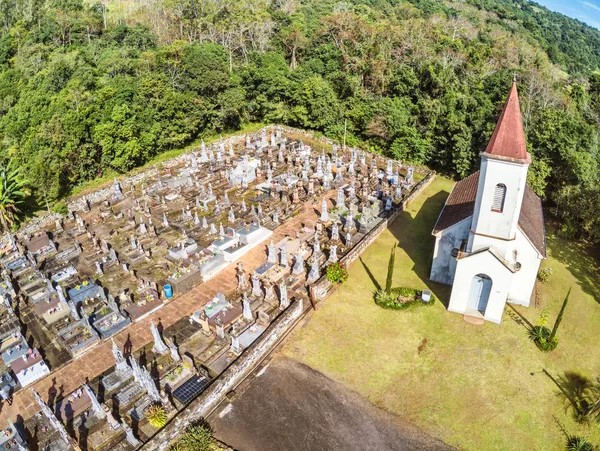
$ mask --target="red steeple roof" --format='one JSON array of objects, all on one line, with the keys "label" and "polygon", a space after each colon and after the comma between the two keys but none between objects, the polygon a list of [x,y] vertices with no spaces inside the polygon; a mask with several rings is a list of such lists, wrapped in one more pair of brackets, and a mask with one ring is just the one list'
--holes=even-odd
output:
[{"label": "red steeple roof", "polygon": [[492,136],[484,153],[487,157],[497,157],[501,159],[507,159],[531,163],[531,158],[526,149],[525,139],[516,84],[517,83],[513,82],[509,95],[501,115]]}]

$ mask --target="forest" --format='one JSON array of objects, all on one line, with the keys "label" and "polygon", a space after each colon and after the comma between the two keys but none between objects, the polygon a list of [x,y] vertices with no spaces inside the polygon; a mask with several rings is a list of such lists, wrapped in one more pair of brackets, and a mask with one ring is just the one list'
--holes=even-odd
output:
[{"label": "forest", "polygon": [[531,2],[519,0],[467,0],[459,2],[424,0],[120,0],[0,0],[0,161],[4,168],[0,196],[0,213],[9,209],[8,225],[16,222],[20,194],[29,194],[39,207],[55,206],[76,187],[105,174],[127,172],[166,151],[184,147],[202,137],[233,131],[252,122],[279,123],[314,130],[340,140],[347,127],[347,142],[418,165],[426,165],[457,180],[476,170],[514,77],[518,84],[529,150],[533,157],[528,183],[544,198],[548,211],[560,218],[562,234],[600,243],[600,203],[598,139],[600,113],[600,31]]}]

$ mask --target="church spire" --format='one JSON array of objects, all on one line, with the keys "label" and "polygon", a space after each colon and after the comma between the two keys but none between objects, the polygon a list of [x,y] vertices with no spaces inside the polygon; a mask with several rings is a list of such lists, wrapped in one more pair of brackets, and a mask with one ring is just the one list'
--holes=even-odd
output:
[{"label": "church spire", "polygon": [[493,158],[506,159],[527,163],[531,163],[531,158],[526,149],[525,138],[521,116],[519,100],[515,80],[514,80],[507,100],[492,136],[483,155]]}]

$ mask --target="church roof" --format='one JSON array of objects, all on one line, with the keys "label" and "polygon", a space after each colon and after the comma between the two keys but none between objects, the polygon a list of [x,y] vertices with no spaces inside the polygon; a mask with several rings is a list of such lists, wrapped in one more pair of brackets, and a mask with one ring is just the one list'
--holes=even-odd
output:
[{"label": "church roof", "polygon": [[[479,170],[477,172],[460,181],[455,185],[442,210],[433,231],[433,235],[444,230],[473,215],[479,179]],[[530,187],[526,185],[519,219],[518,226],[539,253],[546,258],[546,252],[545,229],[543,212],[541,200]]]},{"label": "church roof", "polygon": [[525,138],[521,115],[516,83],[513,83],[507,100],[492,136],[485,150],[484,155],[497,158],[530,163],[532,159],[526,149]]}]

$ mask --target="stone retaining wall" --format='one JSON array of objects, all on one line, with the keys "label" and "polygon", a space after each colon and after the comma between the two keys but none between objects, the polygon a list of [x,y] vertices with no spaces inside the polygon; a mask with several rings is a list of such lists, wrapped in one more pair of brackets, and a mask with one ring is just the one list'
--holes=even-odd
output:
[{"label": "stone retaining wall", "polygon": [[304,310],[303,301],[299,299],[291,304],[267,329],[252,345],[243,352],[237,360],[233,363],[197,398],[193,401],[156,435],[143,445],[142,449],[149,451],[163,451],[167,449],[171,441],[175,440],[178,435],[183,433],[188,427],[209,415],[227,393],[237,386],[276,345],[279,341],[293,326],[302,315]]},{"label": "stone retaining wall", "polygon": [[[416,185],[409,196],[403,200],[402,204],[393,211],[374,228],[367,233],[360,242],[355,245],[349,252],[340,259],[340,263],[347,267],[359,257],[366,249],[371,244],[378,238],[381,233],[388,228],[388,227],[407,206],[435,179],[435,172],[430,172],[427,176]],[[310,287],[310,294],[314,304],[326,298],[333,287],[332,283],[328,281],[325,274]]]}]

